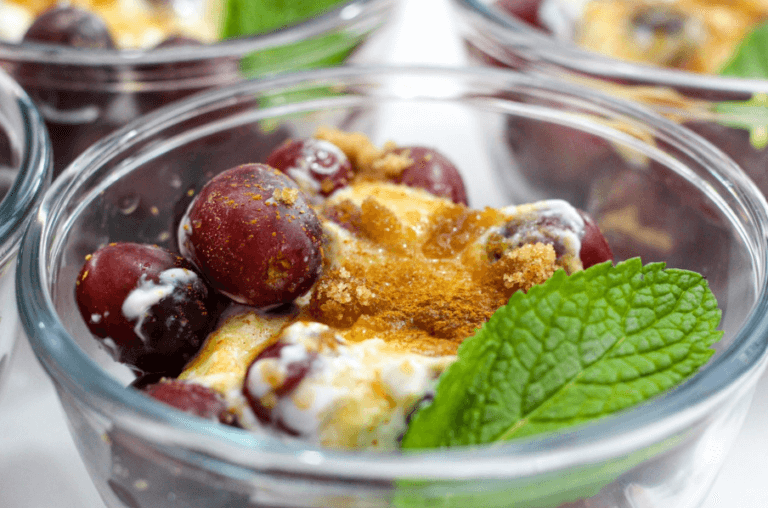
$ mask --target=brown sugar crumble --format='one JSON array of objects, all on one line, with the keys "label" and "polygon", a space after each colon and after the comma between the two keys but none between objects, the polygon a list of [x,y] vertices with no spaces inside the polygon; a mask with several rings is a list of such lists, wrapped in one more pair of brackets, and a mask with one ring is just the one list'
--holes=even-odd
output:
[{"label": "brown sugar crumble", "polygon": [[[496,241],[492,229],[508,220],[501,211],[489,208],[476,210],[416,191],[385,183],[413,163],[408,149],[398,155],[396,143],[389,142],[379,149],[366,135],[322,126],[313,136],[328,141],[339,147],[352,162],[356,175],[350,189],[328,200],[320,209],[321,216],[352,234],[353,239],[342,242],[341,251],[324,271],[311,292],[307,319],[316,320],[338,329],[346,339],[353,342],[378,337],[405,350],[436,356],[455,353],[460,343],[475,332],[516,291],[524,291],[546,280],[558,268],[555,251],[551,245],[531,244],[512,249],[505,243]],[[479,247],[478,239],[486,233],[488,247]]]},{"label": "brown sugar crumble", "polygon": [[[310,293],[309,318],[338,329],[345,339],[353,343],[377,336],[401,349],[436,356],[455,353],[460,343],[475,332],[515,291],[527,289],[546,280],[557,268],[555,252],[551,245],[538,244],[526,245],[500,253],[497,259],[487,256],[477,240],[507,219],[503,213],[495,209],[474,210],[412,190],[404,192],[394,184],[371,184],[360,195],[331,199],[321,215],[327,210],[332,220],[341,222],[344,230],[351,232],[353,239],[342,240],[341,251],[326,269]],[[401,208],[409,206],[423,211],[420,217]]]},{"label": "brown sugar crumble", "polygon": [[281,189],[275,189],[272,196],[275,201],[289,206],[295,203],[299,196],[299,190],[294,188],[283,188]]},{"label": "brown sugar crumble", "polygon": [[392,153],[397,147],[395,143],[387,142],[382,149],[374,145],[366,135],[358,132],[348,132],[330,127],[319,127],[314,134],[315,138],[324,140],[332,143],[341,149],[352,163],[356,171],[356,178],[374,181],[397,177],[405,169],[414,163],[407,155]]}]

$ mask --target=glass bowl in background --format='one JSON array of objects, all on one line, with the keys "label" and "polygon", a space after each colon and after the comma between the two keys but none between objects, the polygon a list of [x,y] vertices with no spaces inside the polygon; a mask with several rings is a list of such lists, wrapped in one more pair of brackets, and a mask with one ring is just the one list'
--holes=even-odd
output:
[{"label": "glass bowl in background", "polygon": [[316,17],[273,32],[197,46],[173,46],[156,49],[92,50],[27,42],[21,43],[0,43],[0,66],[6,69],[32,97],[45,119],[53,145],[55,170],[57,174],[90,144],[138,116],[173,101],[202,90],[241,81],[247,78],[294,70],[341,64],[351,58],[368,39],[384,25],[398,0],[351,0]]},{"label": "glass bowl in background", "polygon": [[621,60],[579,48],[576,44],[551,34],[542,23],[538,11],[540,0],[451,0],[460,33],[472,63],[507,67],[526,72],[569,79],[621,97],[643,103],[676,122],[690,128],[716,145],[740,165],[764,193],[768,193],[768,133],[766,115],[768,79],[751,79],[696,73]]},{"label": "glass bowl in background", "polygon": [[[412,506],[503,507],[617,507],[621,506],[694,507],[704,498],[745,416],[757,381],[768,360],[766,204],[760,192],[732,161],[704,140],[643,108],[563,82],[486,68],[466,69],[338,67],[248,82],[204,93],[136,120],[88,149],[54,182],[24,240],[18,273],[20,314],[34,350],[56,386],[78,448],[101,496],[110,507],[196,506],[215,507],[407,507]],[[723,335],[713,359],[689,382],[634,409],[562,433],[472,449],[455,449],[415,454],[341,452],[260,435],[193,417],[164,405],[127,386],[135,376],[102,351],[81,320],[74,299],[76,277],[86,255],[110,241],[138,241],[175,249],[173,229],[194,191],[213,175],[244,162],[260,161],[285,139],[308,137],[322,124],[367,133],[378,146],[387,141],[436,147],[452,159],[463,174],[472,207],[497,206],[546,198],[565,198],[594,216],[620,260],[641,254],[646,262],[664,260],[668,266],[695,270],[705,275],[723,310]],[[579,175],[579,188],[561,184],[574,174]]]},{"label": "glass bowl in background", "polygon": [[18,316],[15,293],[15,269],[18,248],[25,229],[50,182],[52,170],[52,158],[50,144],[42,119],[29,97],[6,73],[0,71],[0,219],[0,289],[0,386],[8,374],[14,344],[21,331]]}]

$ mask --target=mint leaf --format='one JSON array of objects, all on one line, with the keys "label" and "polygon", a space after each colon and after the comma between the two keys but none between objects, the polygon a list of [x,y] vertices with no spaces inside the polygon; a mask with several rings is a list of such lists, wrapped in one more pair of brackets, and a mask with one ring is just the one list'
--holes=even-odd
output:
[{"label": "mint leaf", "polygon": [[[750,101],[716,103],[714,109],[721,117],[717,122],[730,127],[748,130],[750,134],[750,143],[756,150],[761,150],[768,146],[768,100],[766,94],[756,92]],[[759,25],[742,40],[732,57],[721,70],[719,74],[723,76],[742,78],[768,79],[768,22]]]},{"label": "mint leaf", "polygon": [[345,0],[225,0],[224,11],[221,33],[222,39],[265,33],[287,27],[315,16],[339,4]]},{"label": "mint leaf", "polygon": [[[246,78],[255,78],[277,73],[338,65],[342,64],[357,47],[364,41],[365,35],[342,30],[296,41],[296,42],[254,52],[244,55],[239,64],[241,75]],[[222,39],[232,38],[268,32],[289,26],[317,15],[346,0],[226,0],[221,35]]]},{"label": "mint leaf", "polygon": [[466,339],[459,349],[458,359],[439,379],[433,402],[416,413],[402,442],[405,449],[482,444],[556,431],[596,419],[640,403],[678,384],[695,373],[713,354],[711,347],[723,334],[716,330],[722,312],[702,275],[679,269],[665,269],[664,263],[653,263],[643,266],[638,258],[612,266],[607,262],[569,276],[559,270],[547,282],[533,288],[526,294],[518,292],[472,337]]},{"label": "mint leaf", "polygon": [[749,101],[729,101],[716,103],[714,109],[719,114],[718,123],[734,128],[748,130],[750,134],[750,143],[756,150],[761,150],[768,146],[768,95],[761,93],[755,93]]},{"label": "mint leaf", "polygon": [[362,42],[362,38],[343,33],[332,33],[316,38],[306,39],[287,45],[250,53],[242,58],[240,64],[240,70],[243,76],[247,78],[259,77],[275,73],[338,65],[342,64],[356,47]]},{"label": "mint leaf", "polygon": [[768,78],[768,52],[765,51],[768,46],[768,22],[759,25],[748,34],[740,43],[731,59],[728,61],[720,72],[720,75],[745,78]]}]

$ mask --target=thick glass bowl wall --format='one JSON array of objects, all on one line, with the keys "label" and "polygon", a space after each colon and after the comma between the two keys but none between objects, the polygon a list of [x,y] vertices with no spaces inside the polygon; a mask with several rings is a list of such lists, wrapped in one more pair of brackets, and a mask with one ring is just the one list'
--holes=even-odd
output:
[{"label": "thick glass bowl wall", "polygon": [[28,96],[6,73],[0,71],[0,366],[0,385],[8,374],[13,346],[21,332],[15,298],[15,271],[17,251],[24,231],[50,181],[52,169],[50,144],[42,119]]},{"label": "thick glass bowl wall", "polygon": [[[383,507],[388,506],[547,507],[573,501],[574,506],[625,506],[652,500],[657,507],[696,506],[705,496],[722,459],[709,451],[727,448],[739,429],[758,378],[765,367],[768,320],[766,294],[766,204],[759,191],[722,152],[676,125],[637,106],[567,84],[488,69],[352,68],[331,69],[246,83],[197,96],[134,122],[87,150],[55,181],[25,239],[18,276],[20,310],[33,347],[56,385],[80,451],[98,489],[109,506],[200,506]],[[126,387],[134,375],[99,349],[76,311],[73,287],[84,256],[109,241],[139,241],[174,248],[174,225],[189,193],[211,176],[240,163],[260,161],[285,139],[306,137],[323,124],[367,133],[375,143],[423,144],[443,150],[462,171],[473,207],[498,206],[547,198],[565,198],[594,216],[620,259],[637,256],[704,273],[722,307],[724,336],[712,361],[688,383],[637,408],[569,432],[475,449],[458,449],[411,455],[329,451],[227,427],[185,415]]]},{"label": "thick glass bowl wall", "polygon": [[768,150],[762,134],[765,130],[764,97],[768,90],[768,79],[746,79],[694,73],[619,60],[579,48],[573,43],[555,38],[536,24],[536,1],[451,0],[460,33],[472,63],[507,67],[533,74],[541,74],[571,80],[628,99],[645,104],[670,119],[692,130],[717,146],[742,167],[764,193],[768,193]]}]

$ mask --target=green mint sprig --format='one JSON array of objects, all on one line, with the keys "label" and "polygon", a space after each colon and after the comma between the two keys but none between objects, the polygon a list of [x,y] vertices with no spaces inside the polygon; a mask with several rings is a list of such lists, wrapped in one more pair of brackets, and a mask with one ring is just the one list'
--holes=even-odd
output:
[{"label": "green mint sprig", "polygon": [[[756,150],[761,150],[768,146],[768,95],[761,93],[757,93],[748,101],[723,101],[715,104],[715,111],[726,119],[719,122],[731,127],[744,129],[750,131],[750,143]],[[725,76],[743,78],[768,79],[768,22],[757,26],[741,41],[734,54],[718,74]]]},{"label": "green mint sprig", "polygon": [[225,0],[223,19],[221,30],[221,38],[226,39],[269,32],[290,26],[320,14],[343,2],[345,0]]},{"label": "green mint sprig", "polygon": [[715,351],[710,347],[723,335],[717,329],[722,315],[704,277],[692,271],[665,268],[663,262],[644,265],[636,258],[612,266],[609,261],[569,276],[559,270],[546,283],[512,295],[508,304],[497,311],[481,329],[461,345],[457,360],[439,379],[434,400],[415,414],[401,444],[404,450],[490,443],[565,429],[609,415],[648,400],[693,376]]},{"label": "green mint sprig", "polygon": [[[241,76],[251,79],[284,72],[341,65],[364,39],[363,35],[341,30],[301,40],[292,43],[253,52],[243,56],[239,64]],[[323,13],[348,0],[224,0],[224,12],[220,35],[221,39],[228,39],[265,33],[285,28]]]},{"label": "green mint sprig", "polygon": [[734,54],[721,70],[719,75],[746,78],[768,78],[768,45],[768,21],[759,25],[750,32],[739,44]]}]

